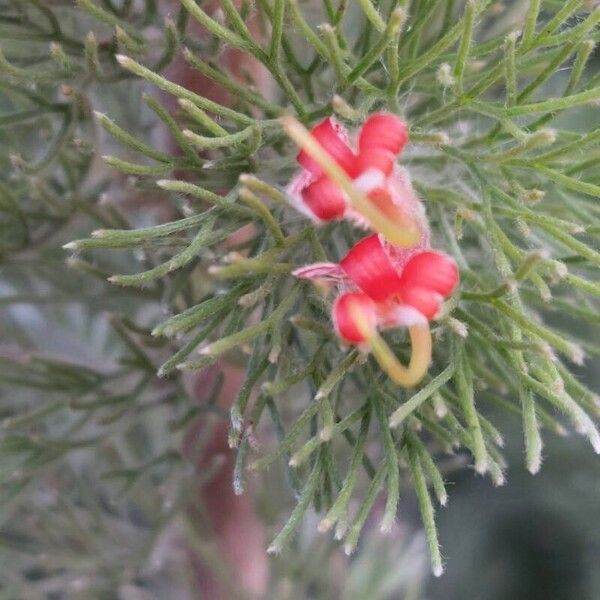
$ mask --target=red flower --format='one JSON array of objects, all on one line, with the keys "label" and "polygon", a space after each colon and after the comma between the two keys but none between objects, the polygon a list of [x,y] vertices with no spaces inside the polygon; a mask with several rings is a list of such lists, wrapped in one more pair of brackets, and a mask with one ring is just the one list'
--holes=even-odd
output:
[{"label": "red flower", "polygon": [[[408,131],[405,123],[397,116],[387,113],[377,113],[368,118],[360,130],[358,142],[358,152],[354,151],[350,145],[348,135],[343,126],[331,117],[324,120],[311,130],[311,134],[319,143],[342,168],[360,190],[370,197],[372,192],[377,189],[386,189],[393,185],[400,186],[395,192],[388,194],[392,206],[395,202],[396,212],[411,204],[414,194],[407,178],[394,173],[395,159],[408,141]],[[298,163],[304,168],[287,188],[292,203],[297,209],[318,222],[322,222],[342,218],[350,218],[361,225],[365,224],[363,217],[352,209],[346,195],[339,186],[326,176],[318,163],[306,151],[301,150],[297,157]],[[390,177],[395,178],[395,183],[391,184],[386,180]]]},{"label": "red flower", "polygon": [[[358,242],[337,265],[332,263],[321,263],[301,268],[293,272],[298,278],[334,280],[341,288],[361,290],[351,294],[354,305],[360,301],[364,313],[372,303],[375,308],[377,326],[382,329],[425,323],[438,315],[443,300],[453,292],[459,280],[458,269],[453,259],[444,253],[426,249],[422,246],[408,249],[400,249],[383,242],[378,234],[373,234]],[[364,342],[352,327],[353,320],[347,305],[338,300],[334,306],[333,319],[336,329],[342,338],[351,343]],[[342,299],[349,294],[342,294]]]}]

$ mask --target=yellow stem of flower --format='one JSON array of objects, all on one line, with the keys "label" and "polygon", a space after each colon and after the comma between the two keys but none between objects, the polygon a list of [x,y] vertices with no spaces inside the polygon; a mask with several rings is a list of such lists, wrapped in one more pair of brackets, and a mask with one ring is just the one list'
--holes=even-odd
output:
[{"label": "yellow stem of flower", "polygon": [[301,123],[291,116],[285,116],[280,119],[284,130],[291,139],[314,160],[318,163],[322,170],[347,194],[354,209],[364,216],[374,230],[381,234],[390,242],[398,246],[406,247],[414,244],[418,241],[420,234],[416,224],[406,215],[399,221],[391,220],[375,207],[364,194],[354,186],[352,181],[347,174]]},{"label": "yellow stem of flower", "polygon": [[409,363],[407,367],[400,363],[387,344],[374,328],[365,314],[358,305],[351,305],[349,308],[352,321],[367,341],[374,356],[381,367],[395,383],[404,387],[413,387],[424,377],[430,365],[432,354],[432,341],[430,329],[428,323],[413,325],[408,328],[411,341],[412,351]]},{"label": "yellow stem of flower", "polygon": [[412,353],[407,367],[400,363],[387,344],[376,332],[370,335],[368,339],[374,356],[381,367],[395,383],[404,387],[412,387],[421,381],[428,369],[431,361],[432,349],[432,342],[430,330],[428,325],[414,325],[409,328],[409,334],[411,339]]}]

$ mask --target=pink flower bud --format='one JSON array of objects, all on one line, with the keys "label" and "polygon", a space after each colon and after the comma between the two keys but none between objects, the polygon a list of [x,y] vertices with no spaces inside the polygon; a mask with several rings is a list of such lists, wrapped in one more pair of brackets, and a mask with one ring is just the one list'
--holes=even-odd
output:
[{"label": "pink flower bud", "polygon": [[355,292],[340,295],[335,301],[332,312],[333,323],[337,333],[342,339],[351,344],[360,344],[365,342],[369,333],[375,331],[376,327],[377,319],[376,305],[369,297],[362,293]]},{"label": "pink flower bud", "polygon": [[361,153],[375,149],[381,149],[389,151],[396,155],[400,153],[408,141],[409,138],[407,124],[395,114],[381,112],[370,116],[364,124],[361,130],[358,142],[359,152]]}]

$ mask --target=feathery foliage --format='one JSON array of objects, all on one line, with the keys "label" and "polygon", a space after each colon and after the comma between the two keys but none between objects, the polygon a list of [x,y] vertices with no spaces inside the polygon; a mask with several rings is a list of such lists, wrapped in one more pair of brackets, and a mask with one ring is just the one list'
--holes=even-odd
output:
[{"label": "feathery foliage", "polygon": [[[587,68],[599,34],[600,10],[582,0],[500,3],[485,1],[302,2],[298,0],[223,1],[217,13],[194,0],[183,0],[164,23],[155,3],[79,1],[76,10],[62,2],[0,1],[0,106],[0,216],[3,282],[2,310],[11,311],[27,356],[7,346],[0,364],[5,418],[0,445],[0,520],[16,545],[28,545],[9,518],[18,510],[35,517],[35,503],[22,505],[39,480],[58,470],[73,491],[64,501],[76,527],[87,532],[96,527],[78,516],[105,513],[98,526],[118,529],[134,518],[120,505],[113,513],[85,492],[90,485],[124,494],[143,514],[145,532],[139,553],[158,528],[185,514],[184,503],[194,485],[179,448],[182,431],[201,412],[222,413],[211,401],[198,406],[185,383],[187,374],[224,360],[244,366],[247,378],[231,409],[230,443],[239,453],[232,485],[241,492],[248,474],[281,464],[296,504],[268,551],[283,551],[311,504],[321,515],[319,530],[332,530],[352,553],[380,490],[386,497],[381,526],[387,532],[395,522],[402,486],[411,485],[417,496],[435,575],[444,570],[434,520],[435,504],[448,500],[438,458],[462,449],[471,454],[475,471],[501,486],[505,480],[504,440],[489,416],[499,408],[522,420],[527,469],[536,474],[542,462],[543,437],[575,429],[600,453],[598,395],[580,382],[580,364],[598,354],[600,183],[598,179],[600,79]],[[307,126],[332,113],[352,127],[379,108],[403,114],[411,128],[411,145],[402,160],[427,208],[436,246],[455,256],[463,280],[434,329],[434,360],[427,379],[414,390],[397,389],[371,360],[340,346],[329,320],[329,302],[320,289],[294,280],[290,271],[313,260],[337,260],[361,234],[346,224],[317,228],[287,206],[284,189],[295,170],[295,150],[278,117],[292,113]],[[40,307],[40,319],[57,318],[53,307],[76,300],[87,305],[79,314],[72,307],[60,318],[95,323],[93,331],[73,332],[82,340],[106,336],[105,367],[85,367],[31,336],[19,313],[24,304]],[[180,60],[228,92],[231,104],[218,103],[169,79],[168,65]],[[92,450],[94,482],[83,481],[71,455]],[[245,64],[242,76],[210,58],[233,49]],[[159,200],[154,209],[118,201],[120,195],[144,194]],[[405,333],[396,330],[385,337],[400,357],[409,350]],[[272,447],[256,450],[249,439],[259,431],[275,431]],[[250,233],[235,246],[225,244],[238,229],[251,223]],[[72,275],[61,270],[59,245],[66,242]],[[65,548],[53,561],[86,555],[86,549]],[[143,493],[145,479],[162,482],[155,495]],[[157,141],[169,131],[175,149]],[[73,231],[93,231],[72,242]]]}]

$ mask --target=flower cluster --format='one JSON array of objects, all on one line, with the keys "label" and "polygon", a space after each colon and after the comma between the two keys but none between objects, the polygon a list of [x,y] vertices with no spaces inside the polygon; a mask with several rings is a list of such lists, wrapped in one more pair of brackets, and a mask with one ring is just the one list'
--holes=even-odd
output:
[{"label": "flower cluster", "polygon": [[[430,359],[429,321],[439,314],[442,302],[452,293],[458,282],[458,269],[453,259],[445,254],[430,249],[430,236],[428,222],[422,205],[411,185],[408,173],[396,165],[396,159],[409,140],[406,123],[393,114],[377,113],[368,118],[359,131],[356,151],[352,149],[346,130],[332,118],[327,118],[312,129],[311,136],[347,175],[355,189],[365,197],[372,208],[399,227],[409,223],[417,232],[414,243],[404,246],[393,244],[380,232],[370,234],[353,246],[340,263],[317,263],[295,270],[294,275],[304,279],[334,281],[339,291],[333,306],[332,317],[337,334],[345,341],[372,350],[387,371],[401,373],[393,379],[404,385],[415,384],[425,373]],[[288,194],[295,207],[318,223],[339,219],[349,219],[362,228],[371,225],[353,205],[347,193],[326,171],[316,156],[302,148],[296,160],[303,168],[288,187]],[[391,360],[389,351],[377,331],[401,326],[408,326],[413,344],[413,355],[420,354],[419,365],[411,363],[407,369]],[[415,349],[416,342],[423,346]]]}]

